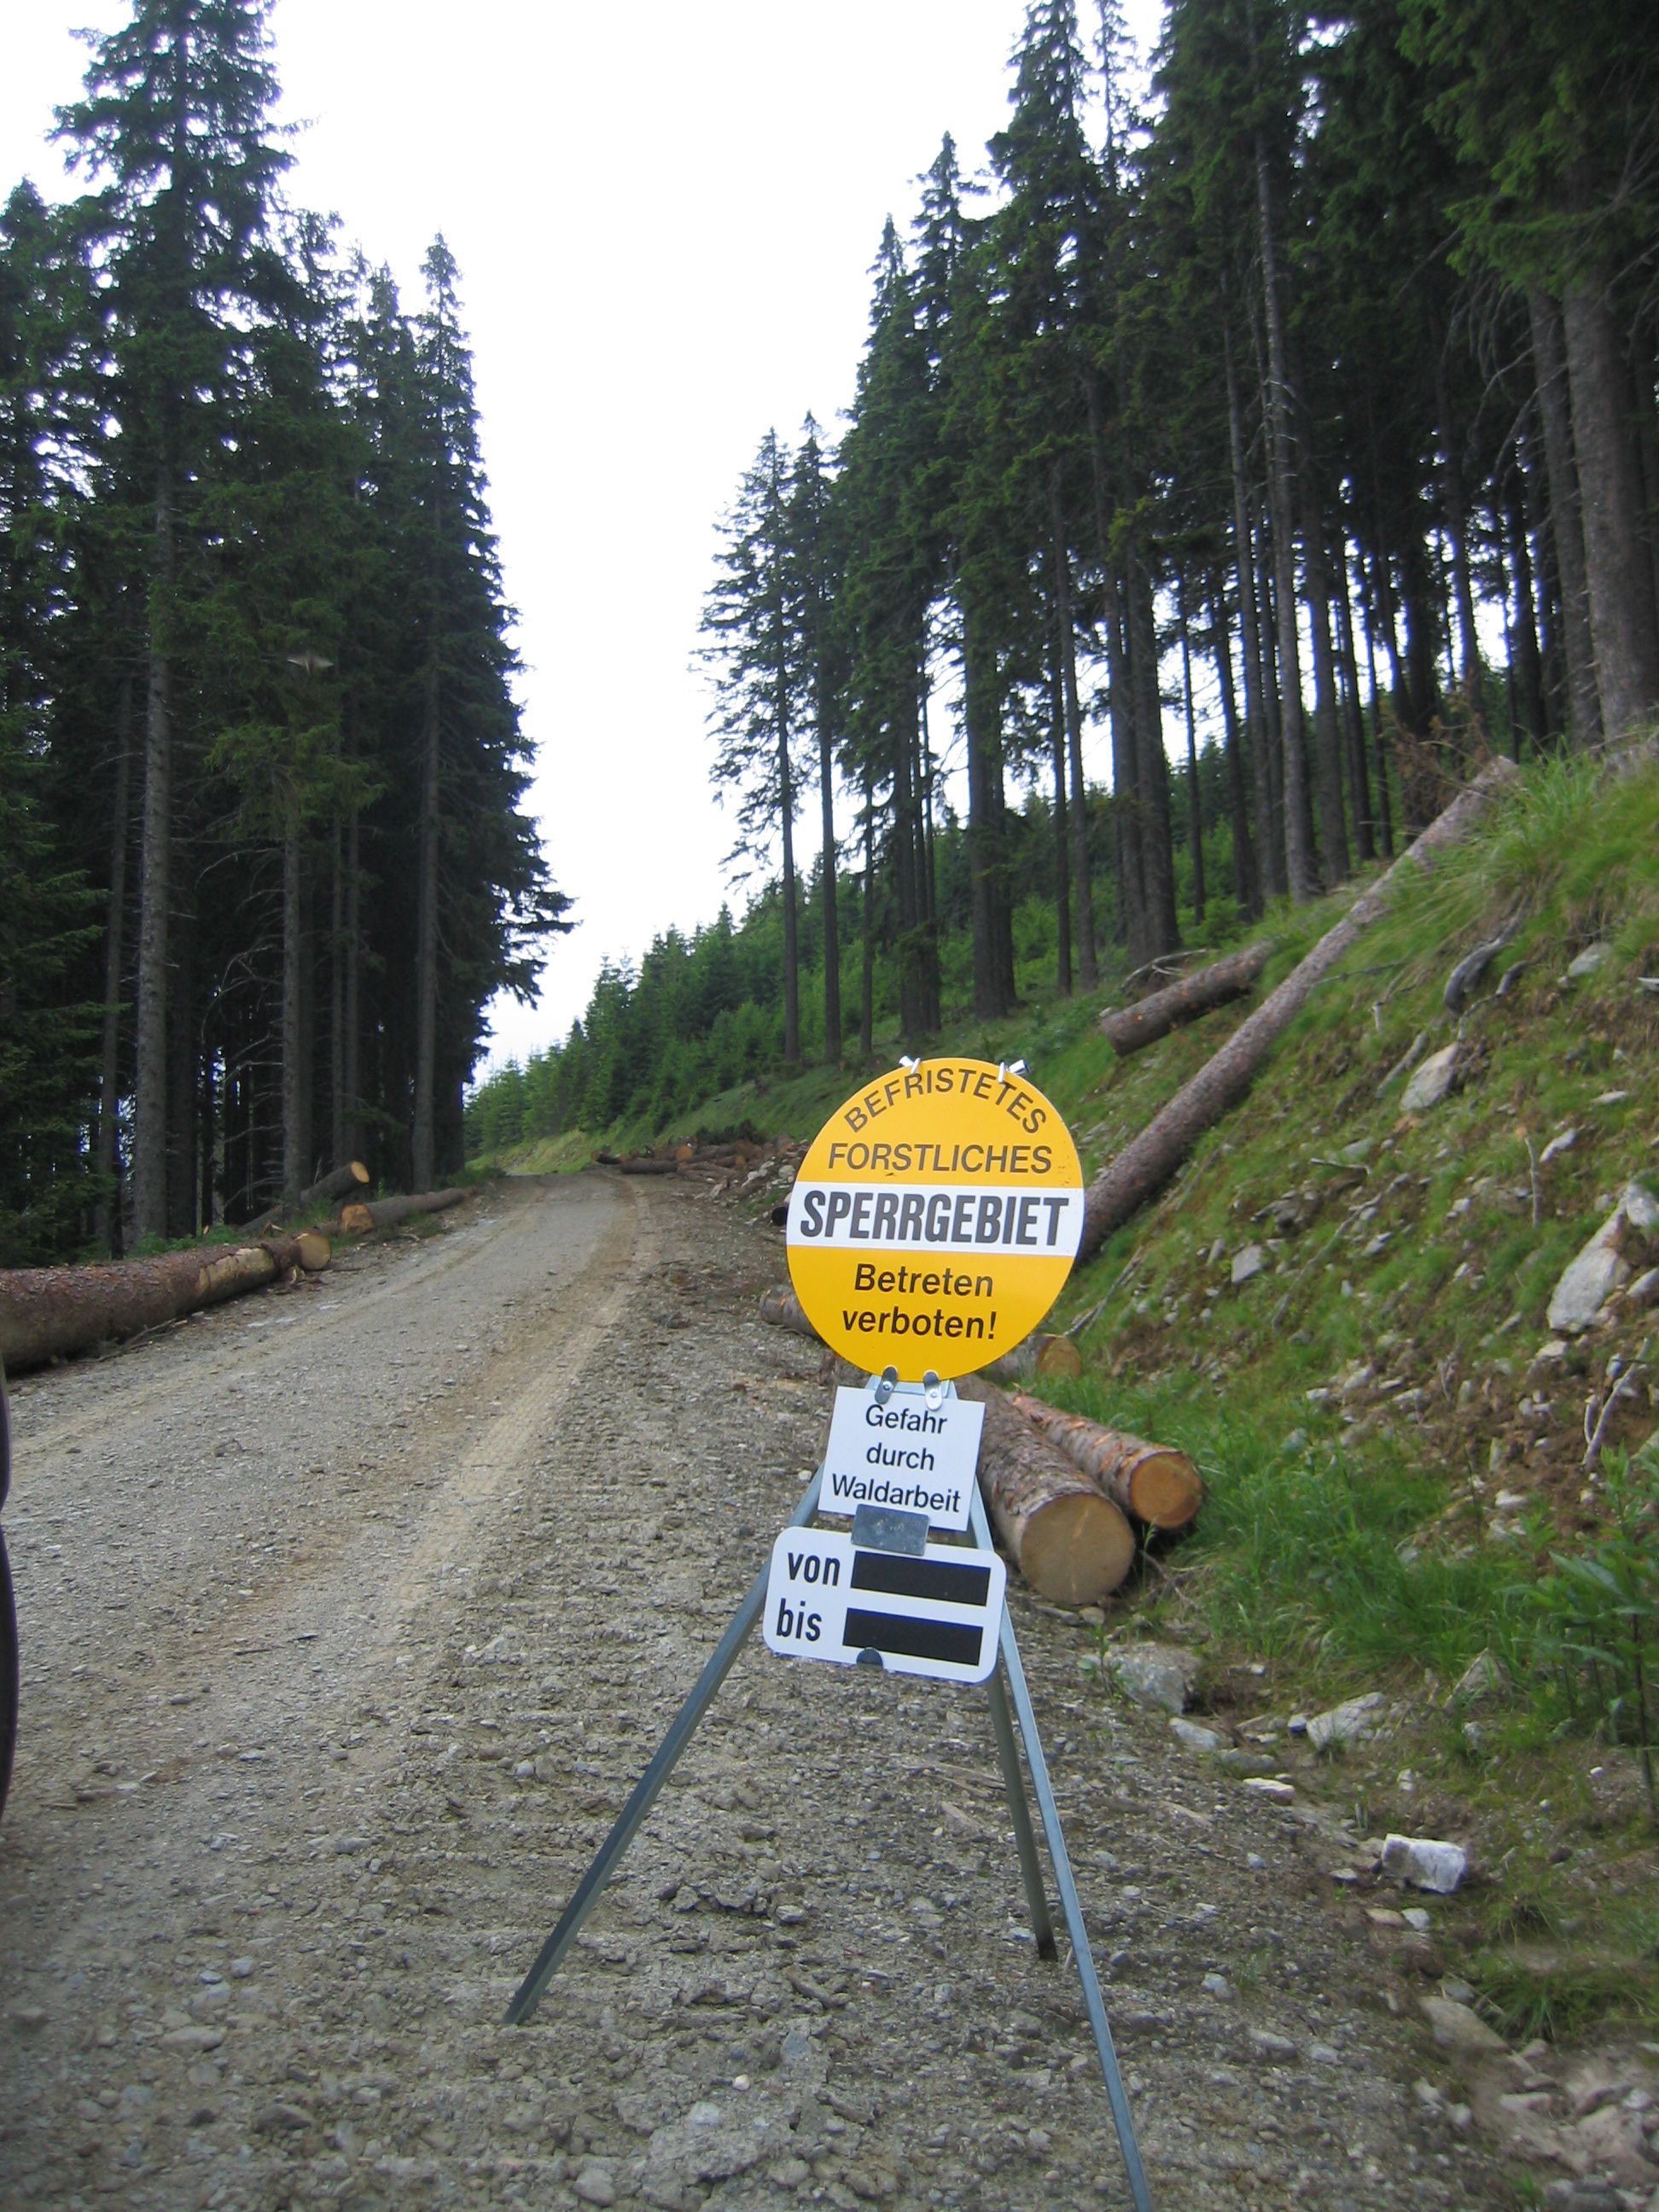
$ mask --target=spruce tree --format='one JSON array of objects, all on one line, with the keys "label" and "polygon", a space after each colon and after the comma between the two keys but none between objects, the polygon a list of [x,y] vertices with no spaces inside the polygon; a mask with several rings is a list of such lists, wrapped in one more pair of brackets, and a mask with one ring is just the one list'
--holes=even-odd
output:
[{"label": "spruce tree", "polygon": [[800,1059],[799,933],[794,831],[801,778],[797,752],[811,709],[804,672],[798,570],[792,556],[788,490],[791,459],[773,430],[768,430],[724,522],[715,580],[708,594],[703,618],[704,659],[714,673],[715,704],[710,718],[717,739],[714,781],[736,792],[740,838],[732,857],[765,858],[775,836],[781,854],[783,1057],[790,1066]]}]

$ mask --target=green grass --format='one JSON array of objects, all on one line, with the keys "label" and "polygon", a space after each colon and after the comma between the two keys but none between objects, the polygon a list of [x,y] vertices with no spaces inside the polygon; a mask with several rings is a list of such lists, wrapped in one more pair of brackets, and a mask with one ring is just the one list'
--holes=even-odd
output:
[{"label": "green grass", "polygon": [[[1656,1319],[1630,1315],[1535,1369],[1551,1288],[1626,1179],[1659,1168],[1659,1005],[1634,979],[1659,974],[1659,767],[1607,783],[1583,763],[1534,767],[1477,836],[1406,885],[1278,1043],[1249,1097],[1201,1139],[1178,1178],[1073,1277],[1055,1313],[1060,1324],[1100,1309],[1080,1339],[1085,1375],[1048,1392],[1079,1412],[1191,1452],[1206,1476],[1207,1504],[1185,1538],[1156,1546],[1106,1626],[1175,1633],[1200,1650],[1207,1677],[1279,1712],[1382,1686],[1414,1717],[1384,1752],[1352,1753],[1339,1777],[1368,1820],[1442,1821],[1495,1871],[1446,1915],[1467,1974],[1506,2030],[1568,2034],[1607,2014],[1659,2021],[1656,1848],[1631,1730],[1631,1666],[1601,1672],[1624,1703],[1597,1696],[1595,1663],[1565,1649],[1607,1629],[1561,1560],[1595,1558],[1617,1533],[1605,1477],[1581,1471],[1583,1408],[1613,1350],[1634,1358]],[[1069,1120],[1089,1175],[1121,1148],[1216,1050],[1246,1010],[1226,1009],[1120,1062],[1096,1023],[1109,990],[1065,1001],[1036,988],[1014,1017],[955,1025],[937,1047],[995,1060],[1019,1057]],[[707,1100],[681,1124],[605,1132],[611,1143],[659,1142],[702,1125],[810,1138],[855,1085],[856,1071],[805,1068]],[[1433,1051],[1459,1033],[1442,997],[1453,963],[1506,925],[1515,933],[1460,1028],[1470,1063],[1465,1087],[1430,1115],[1408,1120],[1382,1079],[1421,1033]],[[1280,904],[1259,926],[1273,947],[1264,995],[1347,908],[1346,891],[1301,909]],[[1474,1737],[1445,1695],[1482,1650],[1504,1662],[1514,1691],[1481,1707]],[[1492,1540],[1498,1493],[1516,1486],[1531,1501],[1510,1541]],[[1613,953],[1587,981],[1561,981],[1575,951],[1604,937]],[[1267,1270],[1235,1288],[1231,1259],[1248,1243],[1265,1247]],[[1306,1222],[1279,1235],[1271,1209],[1293,1192],[1305,1194]],[[572,1165],[594,1139],[578,1138],[524,1164]],[[1579,1141],[1534,1171],[1532,1158],[1567,1126]],[[1395,1773],[1409,1762],[1428,1796],[1400,1796]],[[1491,984],[1519,964],[1503,1000]]]}]

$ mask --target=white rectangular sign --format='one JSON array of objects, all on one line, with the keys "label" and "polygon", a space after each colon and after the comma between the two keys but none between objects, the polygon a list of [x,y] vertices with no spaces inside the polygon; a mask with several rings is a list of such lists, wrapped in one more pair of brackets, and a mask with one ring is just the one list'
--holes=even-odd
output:
[{"label": "white rectangular sign", "polygon": [[837,1389],[824,1462],[818,1509],[826,1513],[853,1515],[861,1504],[927,1515],[931,1528],[960,1531],[968,1528],[984,1415],[983,1405],[945,1395],[933,1404],[917,1386],[900,1386],[881,1403],[869,1387]]},{"label": "white rectangular sign", "polygon": [[1006,1567],[994,1551],[929,1544],[920,1556],[855,1548],[849,1534],[791,1528],[778,1537],[772,1555],[764,1616],[764,1639],[777,1654],[850,1665],[873,1651],[886,1670],[968,1683],[985,1681],[995,1667],[1006,1587]]}]

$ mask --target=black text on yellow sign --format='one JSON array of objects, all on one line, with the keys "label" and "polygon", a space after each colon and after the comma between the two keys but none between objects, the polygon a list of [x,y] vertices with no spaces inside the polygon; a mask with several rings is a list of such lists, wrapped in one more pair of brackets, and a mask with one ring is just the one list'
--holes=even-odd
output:
[{"label": "black text on yellow sign", "polygon": [[1081,1236],[1084,1197],[1079,1156],[1056,1109],[1028,1081],[985,1061],[945,1058],[901,1069],[860,1090],[830,1117],[806,1153],[791,1197],[787,1230],[790,1270],[798,1297],[820,1334],[846,1358],[870,1370],[895,1366],[903,1380],[918,1380],[930,1370],[945,1380],[987,1365],[1037,1327],[1063,1286]]}]

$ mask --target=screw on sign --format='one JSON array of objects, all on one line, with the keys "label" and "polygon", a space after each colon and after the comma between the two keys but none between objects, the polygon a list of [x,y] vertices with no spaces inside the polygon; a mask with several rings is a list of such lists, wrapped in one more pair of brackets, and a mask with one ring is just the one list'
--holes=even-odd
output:
[{"label": "screw on sign", "polygon": [[866,1370],[894,1367],[902,1380],[951,1379],[988,1365],[1037,1328],[1064,1286],[1083,1232],[1084,1194],[1079,1155],[1059,1111],[1024,1076],[990,1062],[951,1057],[909,1064],[861,1088],[826,1121],[802,1162],[790,1200],[787,1234],[791,1278],[803,1309],[827,1344]]}]

